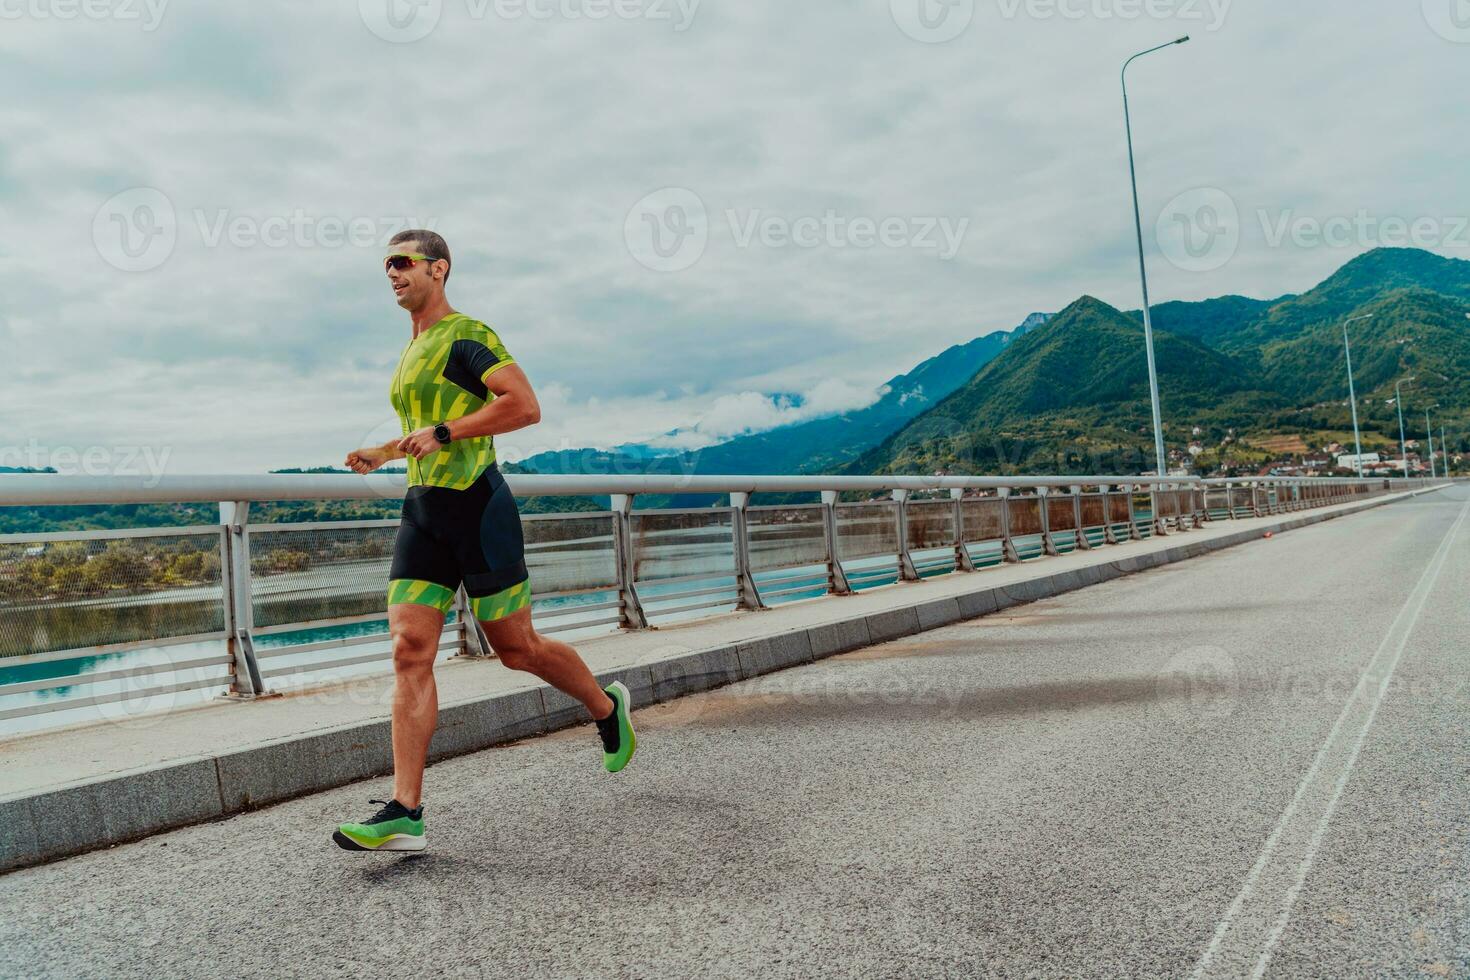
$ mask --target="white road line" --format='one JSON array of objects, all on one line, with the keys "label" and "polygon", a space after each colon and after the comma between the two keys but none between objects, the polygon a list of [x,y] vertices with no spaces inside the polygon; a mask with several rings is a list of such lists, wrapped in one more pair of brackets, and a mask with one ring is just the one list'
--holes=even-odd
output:
[{"label": "white road line", "polygon": [[[1194,979],[1216,974],[1239,977],[1254,960],[1253,978],[1262,976],[1286,924],[1390,682],[1415,625],[1441,573],[1455,539],[1470,513],[1470,504],[1467,500],[1367,666],[1287,807],[1192,973]],[[1315,821],[1310,807],[1297,819],[1303,801],[1327,795],[1327,780],[1332,780],[1332,790]],[[1289,879],[1291,843],[1300,846],[1301,854]],[[1344,727],[1356,713],[1361,718],[1354,737]],[[1326,765],[1331,756],[1337,768]],[[1283,861],[1274,861],[1280,849]]]}]

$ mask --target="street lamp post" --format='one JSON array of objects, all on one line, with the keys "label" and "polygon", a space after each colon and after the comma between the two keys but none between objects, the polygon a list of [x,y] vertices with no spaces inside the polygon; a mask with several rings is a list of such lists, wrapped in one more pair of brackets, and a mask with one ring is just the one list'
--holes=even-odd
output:
[{"label": "street lamp post", "polygon": [[1126,82],[1126,71],[1133,61],[1143,56],[1191,40],[1187,35],[1178,39],[1135,54],[1125,62],[1121,74],[1128,153],[1143,300],[1143,316],[1155,446],[1157,475],[1165,478],[1168,474],[1167,461],[1162,430],[1161,411],[1152,330],[1140,210]]},{"label": "street lamp post", "polygon": [[1428,406],[1425,412],[1428,443],[1429,457],[1431,468],[1431,479],[1436,478],[1437,474],[1434,451],[1433,433],[1430,421],[1430,409],[1438,406],[1438,402],[1434,405]]},{"label": "street lamp post", "polygon": [[1444,474],[1446,479],[1450,479],[1450,455],[1447,448],[1447,444],[1445,438],[1445,427],[1441,425],[1441,451],[1446,455],[1446,463],[1444,469]]},{"label": "street lamp post", "polygon": [[1354,321],[1372,318],[1375,314],[1365,314],[1345,320],[1343,326],[1344,343],[1350,392],[1350,399],[1355,445],[1357,477],[1363,478],[1362,450],[1360,436],[1358,417],[1356,409],[1356,401],[1349,340],[1347,326]]},{"label": "street lamp post", "polygon": [[1401,457],[1403,473],[1406,479],[1409,475],[1409,470],[1407,458],[1406,439],[1405,434],[1400,386],[1405,381],[1414,381],[1413,377],[1396,381],[1395,388],[1396,395],[1395,400],[1398,416],[1401,440]]}]

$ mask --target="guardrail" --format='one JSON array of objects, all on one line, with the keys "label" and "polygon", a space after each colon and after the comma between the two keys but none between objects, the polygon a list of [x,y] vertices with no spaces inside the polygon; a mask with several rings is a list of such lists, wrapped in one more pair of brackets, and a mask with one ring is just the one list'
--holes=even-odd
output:
[{"label": "guardrail", "polygon": [[[510,476],[516,496],[609,495],[610,509],[522,516],[535,618],[540,631],[636,629],[720,610],[757,609],[783,602],[1054,555],[1199,527],[1207,521],[1276,514],[1423,486],[1424,480],[1275,478],[1220,480],[1126,477]],[[218,501],[219,525],[0,535],[0,721],[126,702],[171,706],[181,693],[222,690],[232,698],[256,698],[284,685],[390,661],[384,594],[396,519],[268,525],[249,521],[253,501],[394,499],[404,496],[400,478],[340,476],[171,477],[158,480],[0,475],[0,506]],[[441,654],[473,657],[493,654],[460,593],[441,640]],[[635,497],[647,493],[729,495],[727,506],[634,510]],[[821,499],[809,504],[752,504],[757,493],[813,493]]]}]

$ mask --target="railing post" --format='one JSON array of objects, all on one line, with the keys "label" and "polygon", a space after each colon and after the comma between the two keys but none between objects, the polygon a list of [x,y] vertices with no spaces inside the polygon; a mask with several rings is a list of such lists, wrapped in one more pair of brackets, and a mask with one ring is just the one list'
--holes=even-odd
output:
[{"label": "railing post", "polygon": [[1169,536],[1165,521],[1161,513],[1159,494],[1160,494],[1161,484],[1150,484],[1151,520],[1155,536]]},{"label": "railing post", "polygon": [[634,494],[610,494],[613,523],[614,554],[618,577],[619,608],[620,626],[629,629],[646,629],[649,625],[635,587],[636,571],[632,546],[630,513]]},{"label": "railing post", "polygon": [[956,571],[971,572],[976,570],[967,548],[963,522],[963,513],[962,500],[965,492],[963,488],[951,488],[950,493],[952,504]]},{"label": "railing post", "polygon": [[1126,493],[1129,534],[1130,540],[1142,540],[1142,536],[1137,524],[1136,515],[1135,494],[1137,490],[1136,485],[1125,485],[1121,487]]},{"label": "railing post", "polygon": [[732,514],[732,528],[735,571],[739,594],[737,608],[755,610],[768,608],[761,597],[751,574],[748,527],[746,511],[749,501],[749,493],[732,491],[730,495]]},{"label": "railing post", "polygon": [[462,587],[455,592],[453,608],[456,614],[456,618],[462,627],[460,634],[459,646],[455,656],[472,659],[486,659],[492,655],[487,639],[473,613],[465,589]]},{"label": "railing post", "polygon": [[1076,546],[1078,550],[1088,550],[1092,547],[1085,532],[1082,503],[1082,485],[1073,485],[1069,489],[1073,497],[1073,507],[1076,538]]},{"label": "railing post", "polygon": [[1104,521],[1103,527],[1105,544],[1114,545],[1119,542],[1113,527],[1110,494],[1112,488],[1108,485],[1102,485],[1098,488],[1102,498]]},{"label": "railing post", "polygon": [[997,489],[997,495],[1001,502],[1002,546],[1002,557],[1004,563],[1019,563],[1021,560],[1013,540],[1011,528],[1011,517],[1009,507],[1009,499],[1012,493],[1011,488],[1003,487]]},{"label": "railing post", "polygon": [[1059,553],[1052,538],[1049,519],[1049,487],[1036,487],[1036,493],[1039,503],[1040,520],[1042,531],[1043,554],[1049,556],[1057,556]]},{"label": "railing post", "polygon": [[242,699],[256,698],[266,693],[260,673],[251,635],[253,624],[253,608],[248,528],[250,501],[227,501],[219,504],[222,529],[221,584],[223,600],[227,651],[231,657],[233,681],[227,696]]},{"label": "railing post", "polygon": [[1260,486],[1259,482],[1252,482],[1251,487],[1252,512],[1254,517],[1259,518],[1265,516],[1260,503]]},{"label": "railing post", "polygon": [[830,593],[836,595],[847,595],[853,593],[841,564],[838,547],[838,529],[835,510],[839,492],[834,490],[824,490],[820,492],[823,511],[823,525],[828,571],[828,585]]},{"label": "railing post", "polygon": [[918,581],[920,577],[917,572],[909,552],[908,537],[907,503],[909,491],[905,489],[896,489],[891,491],[892,498],[896,503],[896,528],[898,536],[898,553],[900,581]]}]

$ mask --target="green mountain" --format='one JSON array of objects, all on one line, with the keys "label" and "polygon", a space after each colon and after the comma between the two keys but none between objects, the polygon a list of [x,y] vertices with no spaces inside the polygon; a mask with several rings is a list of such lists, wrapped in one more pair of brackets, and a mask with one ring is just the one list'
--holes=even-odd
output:
[{"label": "green mountain", "polygon": [[[852,473],[1017,472],[1085,473],[1139,471],[1150,456],[1152,443],[1147,372],[1139,328],[1131,317],[1092,297],[1082,297],[1044,327],[1027,335],[975,375],[968,383],[845,469]],[[1245,418],[1263,402],[1279,407],[1269,393],[1253,390],[1249,366],[1188,336],[1155,330],[1162,400],[1180,413],[1195,416],[1208,412],[1222,419]]]},{"label": "green mountain", "polygon": [[[1177,464],[1191,439],[1213,449],[1203,457],[1208,463],[1252,445],[1295,436],[1313,445],[1346,440],[1351,428],[1340,325],[1349,316],[1374,315],[1353,325],[1354,361],[1366,447],[1397,441],[1397,408],[1391,403],[1393,381],[1412,375],[1417,379],[1405,392],[1410,433],[1422,431],[1423,408],[1438,403],[1433,424],[1455,430],[1470,416],[1470,263],[1409,249],[1379,249],[1356,258],[1309,292],[1266,302],[1235,296],[1197,303],[1166,303],[1155,310],[1154,324],[1166,442]],[[845,468],[849,472],[973,472],[1134,473],[1154,468],[1145,358],[1138,313],[1125,314],[1086,296],[1045,326],[1020,340],[957,391]],[[1259,463],[1273,455],[1264,451],[1240,457]]]}]

